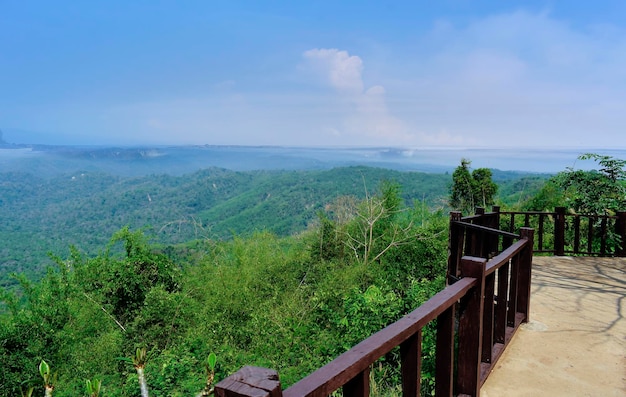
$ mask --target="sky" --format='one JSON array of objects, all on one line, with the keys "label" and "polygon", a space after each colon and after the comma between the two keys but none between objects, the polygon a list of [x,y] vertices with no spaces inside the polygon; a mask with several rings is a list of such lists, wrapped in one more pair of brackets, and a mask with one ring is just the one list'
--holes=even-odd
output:
[{"label": "sky", "polygon": [[485,1],[455,0],[421,1],[367,1],[111,0],[70,1],[0,0],[0,126],[6,142],[21,143],[108,145],[229,145],[434,147],[626,148],[626,2],[622,0]]}]

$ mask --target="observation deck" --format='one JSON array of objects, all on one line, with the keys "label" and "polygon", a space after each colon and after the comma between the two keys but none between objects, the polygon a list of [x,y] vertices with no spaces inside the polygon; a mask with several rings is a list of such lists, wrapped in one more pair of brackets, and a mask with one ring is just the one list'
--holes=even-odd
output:
[{"label": "observation deck", "polygon": [[481,388],[481,397],[514,396],[626,396],[626,258],[576,257],[554,257],[534,256],[532,271],[530,321],[520,327]]}]

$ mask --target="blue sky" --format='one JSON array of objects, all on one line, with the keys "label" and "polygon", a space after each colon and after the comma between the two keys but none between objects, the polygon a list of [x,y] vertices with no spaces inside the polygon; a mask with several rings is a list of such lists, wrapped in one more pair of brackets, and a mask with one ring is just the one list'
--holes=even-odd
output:
[{"label": "blue sky", "polygon": [[18,143],[36,139],[43,143],[106,144],[214,144],[312,146],[383,146],[406,147],[442,146],[626,148],[626,1],[443,1],[131,1],[59,1],[0,0],[0,127],[7,141]]}]

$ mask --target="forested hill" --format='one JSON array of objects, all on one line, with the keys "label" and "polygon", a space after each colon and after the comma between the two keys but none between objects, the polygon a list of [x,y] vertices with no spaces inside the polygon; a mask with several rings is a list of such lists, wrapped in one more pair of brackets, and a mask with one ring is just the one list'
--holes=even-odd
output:
[{"label": "forested hill", "polygon": [[[32,276],[41,274],[43,267],[51,263],[47,253],[65,257],[71,244],[88,253],[103,249],[112,234],[127,225],[134,229],[142,228],[159,243],[172,244],[199,238],[228,238],[234,234],[245,235],[257,230],[267,230],[280,235],[289,235],[306,229],[316,218],[316,213],[331,204],[339,196],[365,197],[366,191],[373,195],[383,180],[397,182],[401,187],[401,195],[410,205],[416,199],[431,208],[443,208],[451,181],[451,175],[393,171],[388,169],[364,167],[344,167],[326,170],[292,171],[257,171],[239,172],[218,168],[210,168],[183,176],[157,175],[126,177],[90,172],[79,172],[46,178],[23,172],[0,173],[0,236],[2,243],[0,254],[0,280],[5,286],[10,272],[23,272]],[[506,186],[500,189],[504,196],[515,190],[528,189],[527,180],[533,180],[516,173],[495,173],[493,179]]]}]

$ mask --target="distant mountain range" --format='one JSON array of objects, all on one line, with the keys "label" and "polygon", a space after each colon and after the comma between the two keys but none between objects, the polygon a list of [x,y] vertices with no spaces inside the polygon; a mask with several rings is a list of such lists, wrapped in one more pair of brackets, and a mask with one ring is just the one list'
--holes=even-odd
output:
[{"label": "distant mountain range", "polygon": [[[4,127],[0,132],[0,165],[5,170],[26,170],[48,175],[55,175],[59,172],[73,172],[80,169],[101,171],[125,175],[146,175],[158,173],[177,175],[194,172],[207,167],[218,167],[238,171],[261,170],[310,170],[359,165],[386,168],[396,170],[440,173],[451,172],[464,159],[470,159],[472,168],[487,168],[500,170],[545,173],[556,173],[570,167],[585,167],[576,159],[581,153],[592,152],[624,159],[626,155],[625,149],[511,148],[429,147],[325,147],[237,146],[200,145],[194,146],[118,146],[114,145],[100,146],[79,145],[80,138]],[[84,136],[81,141],[87,142],[88,137]]]},{"label": "distant mountain range", "polygon": [[27,171],[43,176],[52,176],[68,172],[85,171],[96,171],[128,176],[159,174],[180,175],[211,167],[216,167],[239,171],[262,170],[315,170],[359,165],[397,170],[436,173],[452,172],[463,158],[471,160],[473,168],[543,173],[556,173],[570,167],[580,167],[586,165],[576,161],[579,154],[589,151],[609,155],[618,158],[626,158],[626,150],[535,149],[459,148],[393,148],[389,147],[317,148],[269,146],[216,146],[212,145],[180,146],[114,147],[7,143],[5,138],[0,144],[0,165],[4,171]]}]

